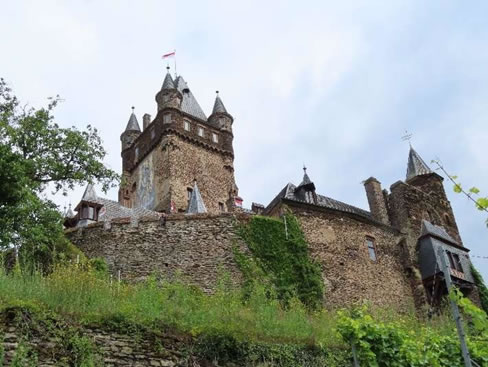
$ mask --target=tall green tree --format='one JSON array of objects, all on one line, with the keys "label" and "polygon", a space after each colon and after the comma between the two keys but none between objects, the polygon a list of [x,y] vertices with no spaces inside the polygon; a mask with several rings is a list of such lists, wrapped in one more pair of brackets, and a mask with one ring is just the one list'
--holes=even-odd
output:
[{"label": "tall green tree", "polygon": [[105,166],[103,160],[106,154],[97,130],[88,125],[85,130],[79,130],[75,127],[61,128],[54,120],[53,112],[59,101],[59,97],[49,99],[48,106],[38,109],[24,107],[3,79],[0,79],[0,247],[6,249],[14,247],[20,250],[25,259],[40,260],[56,251],[56,247],[67,245],[63,233],[62,218],[53,202],[44,197],[43,193],[47,188],[65,193],[76,185],[88,182],[100,183],[105,191],[119,179],[117,173]]}]

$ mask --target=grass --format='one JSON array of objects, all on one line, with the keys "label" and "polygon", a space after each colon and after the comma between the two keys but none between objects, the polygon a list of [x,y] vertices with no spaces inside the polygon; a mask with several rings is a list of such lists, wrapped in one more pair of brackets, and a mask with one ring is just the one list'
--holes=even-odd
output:
[{"label": "grass", "polygon": [[263,288],[255,289],[244,302],[242,291],[229,286],[229,282],[222,280],[215,294],[209,296],[198,289],[180,282],[161,282],[152,277],[143,283],[136,284],[112,283],[93,271],[87,270],[82,266],[58,266],[53,273],[45,277],[38,274],[29,275],[0,273],[0,307],[4,308],[18,304],[31,304],[83,322],[88,323],[119,319],[150,327],[159,327],[163,325],[196,335],[203,333],[213,333],[229,335],[241,340],[309,345],[343,346],[343,342],[335,331],[336,313],[323,310],[309,313],[298,299],[293,299],[287,309],[282,308],[279,301],[269,295],[269,291]]},{"label": "grass", "polygon": [[[263,287],[257,287],[250,294],[230,286],[231,282],[222,279],[214,294],[209,295],[196,288],[180,282],[157,281],[153,276],[143,283],[133,284],[110,282],[106,276],[82,265],[58,266],[48,277],[37,274],[27,275],[17,271],[7,275],[4,271],[0,271],[0,311],[12,306],[27,305],[58,314],[81,324],[100,324],[139,325],[154,330],[160,330],[167,327],[196,336],[203,335],[218,335],[227,336],[243,342],[305,346],[316,346],[329,349],[348,351],[351,347],[343,341],[337,330],[338,316],[336,312],[323,309],[309,312],[297,298],[292,299],[286,309]],[[401,320],[409,330],[416,331],[426,326],[425,321],[419,320],[412,314],[403,315],[387,310],[373,309],[374,320],[387,322]],[[442,316],[429,322],[427,326],[442,334],[452,333],[453,323],[448,317]]]}]

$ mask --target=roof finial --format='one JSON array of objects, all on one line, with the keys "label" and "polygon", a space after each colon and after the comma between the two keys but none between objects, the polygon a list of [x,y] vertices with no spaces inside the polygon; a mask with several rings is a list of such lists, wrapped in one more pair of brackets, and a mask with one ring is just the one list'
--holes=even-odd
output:
[{"label": "roof finial", "polygon": [[135,107],[133,106],[130,108],[132,109],[132,113],[134,113]]},{"label": "roof finial", "polygon": [[171,72],[170,71],[170,67],[168,64],[166,68],[167,69],[167,73]]},{"label": "roof finial", "polygon": [[219,93],[219,91],[217,89],[216,92],[217,96]]},{"label": "roof finial", "polygon": [[405,130],[405,135],[404,135],[401,137],[402,141],[408,141],[409,143],[410,148],[412,147],[411,143],[411,139],[413,134],[408,132],[408,130]]},{"label": "roof finial", "polygon": [[303,168],[305,175],[306,173],[307,168],[304,162],[303,164]]}]

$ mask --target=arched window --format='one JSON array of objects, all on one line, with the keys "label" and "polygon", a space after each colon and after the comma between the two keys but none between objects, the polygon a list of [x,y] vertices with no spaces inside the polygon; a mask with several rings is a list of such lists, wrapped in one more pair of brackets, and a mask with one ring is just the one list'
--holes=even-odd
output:
[{"label": "arched window", "polygon": [[452,223],[448,214],[446,212],[443,217],[444,217],[444,221],[447,226],[451,226],[452,224]]}]

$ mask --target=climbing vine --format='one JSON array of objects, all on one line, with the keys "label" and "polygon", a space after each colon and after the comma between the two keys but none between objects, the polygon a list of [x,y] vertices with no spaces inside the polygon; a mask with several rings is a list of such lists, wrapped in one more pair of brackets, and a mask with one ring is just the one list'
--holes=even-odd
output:
[{"label": "climbing vine", "polygon": [[309,257],[308,245],[296,217],[291,214],[286,214],[281,219],[259,216],[255,216],[246,224],[239,227],[239,234],[248,246],[252,256],[247,256],[240,252],[236,251],[236,260],[244,274],[247,285],[251,284],[254,277],[262,278],[266,277],[273,286],[279,300],[286,304],[295,296],[310,309],[317,309],[322,303],[324,292],[320,266]]},{"label": "climbing vine", "polygon": [[481,307],[488,315],[488,289],[481,275],[473,265],[471,265],[471,271],[473,275],[475,285],[477,286],[479,293],[481,303]]}]

